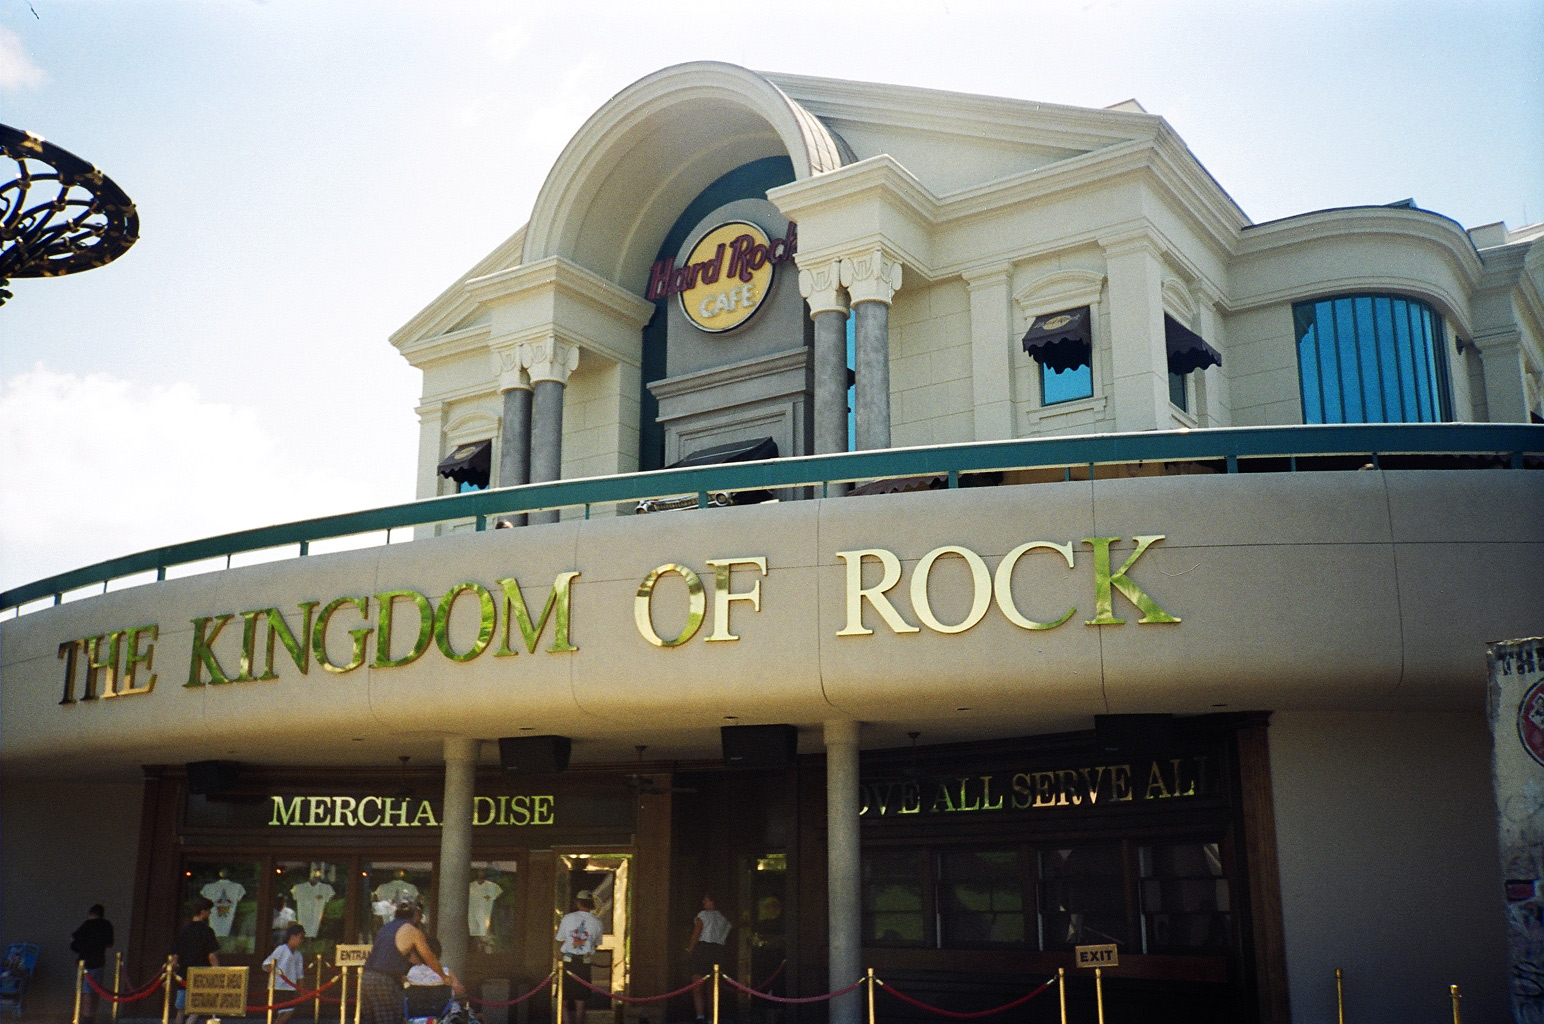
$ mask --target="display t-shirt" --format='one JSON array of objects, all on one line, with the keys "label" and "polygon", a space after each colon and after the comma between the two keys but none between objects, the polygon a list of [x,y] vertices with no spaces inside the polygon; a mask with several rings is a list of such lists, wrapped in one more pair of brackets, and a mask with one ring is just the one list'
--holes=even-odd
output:
[{"label": "display t-shirt", "polygon": [[727,917],[715,909],[709,910],[705,909],[697,914],[696,919],[702,923],[702,928],[698,938],[700,942],[719,944],[724,944],[731,929],[731,924]]},{"label": "display t-shirt", "polygon": [[219,941],[211,927],[205,921],[191,921],[180,930],[176,939],[173,951],[178,958],[177,977],[184,977],[187,967],[210,967],[209,956],[219,952]]},{"label": "display t-shirt", "polygon": [[223,938],[230,934],[237,905],[246,892],[244,886],[226,877],[205,885],[200,891],[201,895],[210,900],[214,905],[208,923],[217,936]]},{"label": "display t-shirt", "polygon": [[290,891],[296,902],[296,913],[307,937],[316,938],[326,904],[335,894],[333,887],[324,882],[309,881],[295,885]]},{"label": "display t-shirt", "polygon": [[274,988],[282,990],[295,991],[295,985],[291,982],[299,982],[305,971],[304,957],[299,950],[291,948],[287,942],[279,944],[263,962],[262,966],[266,969],[271,965],[276,966],[277,972],[274,977]]},{"label": "display t-shirt", "polygon": [[411,883],[401,879],[393,879],[377,887],[373,894],[375,898],[372,908],[378,917],[388,921],[394,917],[396,908],[404,903],[418,899],[419,889]]},{"label": "display t-shirt", "polygon": [[565,956],[588,956],[594,952],[603,933],[603,924],[595,915],[587,911],[577,910],[567,914],[562,918],[555,939],[561,943],[561,953]]},{"label": "display t-shirt", "polygon": [[499,899],[503,892],[502,888],[492,880],[483,879],[471,882],[469,886],[468,907],[468,934],[473,937],[483,937],[487,935],[490,927],[493,904]]}]

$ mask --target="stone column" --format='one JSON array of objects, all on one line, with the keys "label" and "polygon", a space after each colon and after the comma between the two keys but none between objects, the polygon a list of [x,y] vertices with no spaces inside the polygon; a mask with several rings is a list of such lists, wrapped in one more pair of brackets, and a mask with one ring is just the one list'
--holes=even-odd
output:
[{"label": "stone column", "polygon": [[1514,329],[1477,334],[1473,341],[1480,353],[1487,409],[1487,421],[1492,422],[1527,423],[1529,419],[1524,381],[1524,368],[1520,333]]},{"label": "stone column", "polygon": [[1011,347],[1017,341],[1012,332],[1010,288],[1012,265],[999,264],[967,272],[963,276],[969,290],[972,357],[972,381],[974,416],[974,441],[1009,439],[1014,435],[1012,389]]},{"label": "stone column", "polygon": [[814,406],[813,447],[816,454],[848,451],[846,327],[849,310],[845,294],[841,291],[839,262],[833,260],[799,272],[800,292],[809,305],[814,327]]},{"label": "stone column", "polygon": [[841,284],[847,289],[855,320],[855,389],[856,449],[886,448],[890,446],[890,411],[888,313],[893,296],[901,284],[901,265],[877,248],[865,255],[841,259]]},{"label": "stone column", "polygon": [[[528,483],[530,479],[530,457],[532,398],[531,385],[519,360],[518,347],[513,346],[494,351],[494,371],[497,376],[503,404],[499,443],[500,460],[495,483],[497,487],[508,487]],[[527,516],[522,513],[506,517],[513,525],[526,525]]]},{"label": "stone column", "polygon": [[[824,724],[824,738],[827,755],[828,909],[828,983],[832,991],[849,986],[861,976],[861,872],[858,723],[850,721],[829,721]],[[859,1024],[863,1003],[861,990],[831,1001],[829,1024]]]},{"label": "stone column", "polygon": [[[533,388],[531,423],[530,483],[558,480],[561,475],[564,394],[568,378],[578,365],[579,349],[550,335],[540,341],[523,343],[520,347],[520,362],[527,372]],[[560,513],[555,510],[529,513],[529,523],[557,523]]]},{"label": "stone column", "polygon": [[1164,311],[1161,291],[1162,269],[1159,251],[1144,234],[1100,241],[1105,251],[1109,297],[1113,379],[1109,391],[1119,433],[1170,428],[1167,352],[1164,329]]},{"label": "stone column", "polygon": [[434,911],[434,923],[442,948],[442,963],[459,974],[467,968],[468,908],[475,775],[480,741],[465,737],[447,737],[444,741],[445,774],[442,812],[439,866],[439,905]]}]

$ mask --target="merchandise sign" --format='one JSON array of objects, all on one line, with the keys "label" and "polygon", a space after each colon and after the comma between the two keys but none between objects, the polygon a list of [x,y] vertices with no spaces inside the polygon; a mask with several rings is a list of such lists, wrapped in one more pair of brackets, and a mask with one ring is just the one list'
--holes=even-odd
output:
[{"label": "merchandise sign", "polygon": [[335,947],[335,967],[341,968],[362,967],[366,961],[372,946],[368,944],[340,944]]},{"label": "merchandise sign", "polygon": [[1079,945],[1074,948],[1076,966],[1084,968],[1109,967],[1118,967],[1118,946],[1114,944],[1095,944],[1093,945]]},{"label": "merchandise sign", "polygon": [[245,1016],[248,967],[188,967],[186,974],[186,1011],[191,1015],[231,1016],[240,1017]]},{"label": "merchandise sign", "polygon": [[761,227],[746,221],[731,221],[711,229],[694,245],[684,266],[676,267],[671,259],[655,263],[646,296],[651,301],[677,294],[683,313],[694,326],[708,333],[723,333],[744,324],[760,307],[771,289],[776,265],[791,260],[796,250],[796,227],[790,223],[786,237],[772,241]]}]

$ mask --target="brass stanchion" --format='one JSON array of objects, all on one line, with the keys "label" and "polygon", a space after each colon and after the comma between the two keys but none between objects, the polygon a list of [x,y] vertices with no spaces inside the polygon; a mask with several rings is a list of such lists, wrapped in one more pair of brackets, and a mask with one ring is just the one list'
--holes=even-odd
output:
[{"label": "brass stanchion", "polygon": [[1097,1013],[1098,1024],[1105,1024],[1104,1009],[1102,989],[1102,968],[1096,966],[1095,970]]},{"label": "brass stanchion", "polygon": [[362,1014],[362,983],[363,967],[362,965],[355,968],[356,979],[355,996],[354,1024],[361,1024]]},{"label": "brass stanchion", "polygon": [[275,961],[269,965],[267,991],[267,1024],[273,1024],[273,1018],[274,1012],[273,1008],[277,973],[279,964]]},{"label": "brass stanchion", "polygon": [[715,962],[713,971],[712,1010],[711,1024],[719,1024],[720,1008],[720,966]]},{"label": "brass stanchion", "polygon": [[1060,1007],[1060,1020],[1061,1024],[1067,1024],[1066,972],[1065,968],[1058,968],[1058,991]]},{"label": "brass stanchion", "polygon": [[559,1024],[564,1024],[567,1018],[564,996],[566,965],[560,953],[555,970],[554,996],[556,1003],[556,1009],[554,1020]]},{"label": "brass stanchion", "polygon": [[1453,1024],[1461,1024],[1461,997],[1459,986],[1455,984],[1450,986],[1450,990],[1452,1003]]},{"label": "brass stanchion", "polygon": [[873,967],[868,967],[866,973],[868,1002],[867,1013],[868,1024],[875,1024],[875,980]]},{"label": "brass stanchion", "polygon": [[[115,956],[115,966],[113,982],[113,990],[116,996],[121,991],[121,985],[123,958],[122,952],[117,952]],[[115,1000],[111,1007],[111,1020],[116,1024],[119,1014],[119,1004]]]},{"label": "brass stanchion", "polygon": [[313,1014],[314,1024],[319,1024],[320,1018],[321,995],[323,967],[323,958],[319,952],[315,958],[315,980],[316,994],[314,998],[314,1009]]},{"label": "brass stanchion", "polygon": [[339,1024],[347,1024],[346,1011],[348,1000],[348,967],[345,965],[340,968],[340,1009]]},{"label": "brass stanchion", "polygon": [[83,961],[78,959],[75,983],[74,1008],[72,1020],[74,1024],[80,1024],[82,996],[82,988],[84,984],[85,971]]},{"label": "brass stanchion", "polygon": [[173,995],[174,975],[172,964],[172,958],[168,957],[163,969],[163,1003],[162,1024],[169,1024],[171,1007]]},{"label": "brass stanchion", "polygon": [[1337,1004],[1337,1018],[1338,1024],[1345,1024],[1343,992],[1343,970],[1337,966],[1335,973]]}]

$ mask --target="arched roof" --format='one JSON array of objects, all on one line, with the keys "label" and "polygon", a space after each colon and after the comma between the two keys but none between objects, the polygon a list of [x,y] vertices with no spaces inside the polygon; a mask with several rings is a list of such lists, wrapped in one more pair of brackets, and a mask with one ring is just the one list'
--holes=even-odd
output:
[{"label": "arched roof", "polygon": [[723,62],[693,62],[656,71],[619,92],[586,122],[558,158],[538,195],[526,235],[522,263],[560,256],[634,292],[642,293],[658,246],[678,214],[699,192],[728,171],[763,156],[787,155],[799,180],[842,166],[845,147],[819,120],[761,75]]}]

